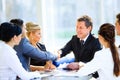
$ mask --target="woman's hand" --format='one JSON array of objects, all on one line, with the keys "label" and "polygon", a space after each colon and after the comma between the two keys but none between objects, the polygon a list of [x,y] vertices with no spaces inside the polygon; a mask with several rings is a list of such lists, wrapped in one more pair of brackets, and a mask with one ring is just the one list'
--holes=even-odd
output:
[{"label": "woman's hand", "polygon": [[47,61],[45,67],[44,65],[46,71],[47,70],[52,70],[56,68],[57,67],[53,65],[52,62],[53,61]]}]

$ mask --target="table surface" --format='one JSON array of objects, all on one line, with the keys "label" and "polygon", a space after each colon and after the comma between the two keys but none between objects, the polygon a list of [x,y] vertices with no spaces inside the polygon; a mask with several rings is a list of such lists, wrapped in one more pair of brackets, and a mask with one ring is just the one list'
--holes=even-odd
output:
[{"label": "table surface", "polygon": [[89,75],[91,76],[85,76],[79,77],[81,76],[75,76],[76,71],[72,71],[60,70],[61,69],[57,70],[58,69],[48,72],[44,71],[40,71],[41,76],[42,75],[46,75],[40,80],[88,80],[93,76]]}]

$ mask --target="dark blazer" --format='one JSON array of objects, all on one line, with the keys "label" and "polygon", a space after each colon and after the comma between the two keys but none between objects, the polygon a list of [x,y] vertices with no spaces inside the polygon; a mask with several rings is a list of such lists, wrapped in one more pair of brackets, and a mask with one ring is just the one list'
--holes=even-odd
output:
[{"label": "dark blazer", "polygon": [[60,49],[62,50],[61,58],[62,57],[66,55],[72,51],[73,51],[75,57],[75,61],[77,62],[81,61],[87,63],[85,62],[89,62],[92,58],[93,59],[95,52],[101,49],[101,46],[97,38],[96,38],[92,35],[90,34],[82,47],[81,46],[80,39],[76,37],[78,36],[76,35],[74,35],[70,41],[66,44],[64,48]]},{"label": "dark blazer", "polygon": [[[32,65],[39,66],[44,66],[46,64],[46,60],[40,60],[42,61],[34,59],[31,58],[30,64]],[[42,43],[38,43],[36,44],[38,48],[42,51],[46,51],[46,49],[45,45],[41,44]]]}]

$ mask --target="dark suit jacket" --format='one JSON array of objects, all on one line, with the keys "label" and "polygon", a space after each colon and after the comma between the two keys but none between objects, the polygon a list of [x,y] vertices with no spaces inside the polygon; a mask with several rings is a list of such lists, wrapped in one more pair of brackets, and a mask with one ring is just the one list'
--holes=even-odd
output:
[{"label": "dark suit jacket", "polygon": [[82,48],[81,46],[80,39],[76,37],[78,36],[76,35],[74,35],[70,41],[66,44],[64,48],[60,49],[62,50],[61,58],[62,57],[66,55],[72,51],[73,51],[75,57],[75,61],[78,62],[80,61],[85,62],[85,63],[90,61],[94,56],[95,52],[101,49],[101,46],[97,38],[96,38],[92,35],[90,34],[84,44]]},{"label": "dark suit jacket", "polygon": [[[32,65],[39,66],[44,66],[46,64],[46,60],[40,60],[42,61],[34,59],[31,58],[30,64]],[[37,43],[38,48],[42,51],[46,51],[46,49],[45,45],[41,44],[42,43]]]}]

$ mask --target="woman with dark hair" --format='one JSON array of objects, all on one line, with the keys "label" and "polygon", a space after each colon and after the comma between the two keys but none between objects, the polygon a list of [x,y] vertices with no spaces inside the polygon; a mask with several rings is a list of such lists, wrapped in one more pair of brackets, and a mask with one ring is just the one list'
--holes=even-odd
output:
[{"label": "woman with dark hair", "polygon": [[96,52],[94,58],[89,62],[83,65],[82,66],[80,62],[79,66],[80,64],[80,68],[78,72],[78,75],[87,75],[96,71],[98,71],[99,77],[100,80],[120,80],[120,61],[117,48],[116,49],[115,42],[115,26],[109,23],[106,23],[102,25],[101,26],[98,33],[98,36],[100,43],[105,47],[101,50]]},{"label": "woman with dark hair", "polygon": [[0,45],[0,80],[16,80],[16,77],[19,76],[20,78],[24,80],[28,80],[33,79],[37,77],[40,78],[40,74],[37,72],[27,72],[22,66],[22,65],[19,60],[16,54],[16,51],[12,48],[16,45],[18,45],[21,40],[22,31],[20,27],[11,23],[5,22],[1,24],[0,27],[0,40],[1,38]]}]

